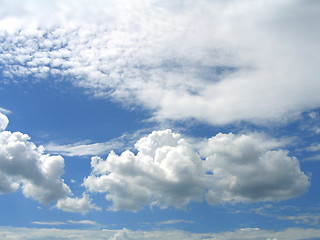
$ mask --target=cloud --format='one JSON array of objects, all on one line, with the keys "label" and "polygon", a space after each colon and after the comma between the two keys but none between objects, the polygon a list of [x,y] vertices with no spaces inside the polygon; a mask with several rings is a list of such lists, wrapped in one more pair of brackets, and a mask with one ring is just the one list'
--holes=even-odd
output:
[{"label": "cloud", "polygon": [[298,196],[305,193],[310,184],[308,177],[301,172],[298,160],[294,157],[288,156],[288,151],[281,149],[273,149],[282,146],[283,142],[269,139],[265,136],[256,134],[249,135],[219,134],[199,144],[198,149],[189,144],[182,136],[168,130],[155,131],[139,140],[135,145],[137,153],[126,150],[120,156],[111,151],[106,160],[94,156],[91,161],[92,170],[91,175],[84,179],[83,184],[88,191],[106,193],[106,199],[113,203],[109,210],[117,210],[124,209],[132,211],[136,211],[144,205],[157,206],[161,208],[173,207],[182,208],[192,201],[202,201],[204,196],[210,205],[219,204],[225,202],[242,202],[275,201],[282,200]]},{"label": "cloud", "polygon": [[136,211],[144,204],[151,200],[151,205],[156,205],[165,208],[169,206],[174,206],[178,208],[183,207],[191,201],[201,201],[205,187],[205,181],[204,176],[199,175],[202,167],[200,157],[193,151],[192,147],[177,134],[173,134],[169,129],[165,131],[154,132],[148,136],[140,139],[135,145],[138,150],[138,154],[136,155],[130,151],[125,151],[119,156],[112,152],[109,155],[106,160],[94,156],[91,161],[92,170],[92,174],[85,179],[83,184],[89,191],[96,192],[107,192],[106,199],[113,202],[112,210],[117,210],[124,209]]},{"label": "cloud", "polygon": [[8,118],[3,114],[0,112],[0,131],[4,131],[6,128],[9,122]]},{"label": "cloud", "polygon": [[307,177],[301,172],[298,160],[294,157],[289,156],[288,151],[281,149],[274,150],[274,143],[257,136],[244,135],[224,134],[220,133],[206,141],[200,150],[201,155],[206,157],[204,164],[207,170],[213,173],[215,180],[212,188],[210,188],[206,196],[207,201],[212,204],[231,201],[247,201],[251,202],[272,200],[271,201],[281,200],[301,195],[305,193],[310,184]]},{"label": "cloud", "polygon": [[317,239],[320,233],[320,230],[315,228],[304,229],[300,228],[290,228],[277,231],[273,231],[258,229],[247,231],[249,230],[238,230],[226,232],[214,233],[191,233],[184,231],[173,230],[169,231],[132,231],[127,229],[115,230],[110,230],[106,229],[100,230],[80,230],[48,228],[14,228],[5,226],[0,228],[0,237],[4,239],[29,240],[42,239],[42,240],[61,239],[66,239],[73,240],[71,239],[83,240],[87,239],[98,240],[103,240],[107,239],[112,240],[116,240],[124,239],[129,240],[133,239],[138,240],[159,240],[164,239],[173,240],[190,240],[203,239],[236,240],[245,240],[250,239],[254,240],[269,239],[294,240],[309,239]]},{"label": "cloud", "polygon": [[11,113],[11,111],[0,107],[0,113],[6,114],[7,115]]},{"label": "cloud", "polygon": [[98,225],[98,223],[94,221],[88,220],[83,220],[77,221],[73,220],[69,220],[68,222],[73,224],[77,224],[90,225]]},{"label": "cloud", "polygon": [[34,221],[36,222],[32,222],[32,224],[43,225],[63,225],[66,223],[64,222],[59,221],[51,222],[42,222]]},{"label": "cloud", "polygon": [[[318,42],[320,37],[318,29],[320,3],[316,1],[306,3],[302,1],[262,1],[256,2],[246,0],[241,3],[237,1],[213,1],[183,2],[175,1],[171,4],[155,1],[112,1],[108,2],[66,1],[46,1],[39,3],[30,1],[20,4],[3,1],[3,8],[7,10],[0,13],[1,39],[0,69],[5,81],[12,81],[16,76],[43,79],[47,77],[63,79],[83,88],[92,95],[118,101],[125,105],[140,105],[153,112],[154,119],[161,120],[165,119],[182,120],[191,118],[212,124],[224,124],[237,122],[242,120],[265,124],[271,121],[289,121],[295,118],[301,113],[320,106],[319,86],[318,82],[319,70]],[[308,91],[308,99],[304,96]]]},{"label": "cloud", "polygon": [[91,204],[91,200],[88,195],[83,194],[82,198],[74,198],[68,197],[73,194],[70,189],[61,177],[64,172],[64,159],[59,155],[53,155],[45,154],[45,149],[41,146],[37,147],[34,143],[30,141],[30,137],[26,134],[19,132],[4,131],[8,121],[7,117],[0,113],[0,117],[5,123],[0,132],[0,193],[3,194],[15,191],[21,187],[24,195],[46,205],[57,201],[57,208],[65,211],[86,213],[91,209],[98,209],[95,205]]},{"label": "cloud", "polygon": [[194,222],[189,220],[177,219],[175,220],[169,220],[155,223],[157,224],[155,225],[168,225],[182,223],[189,223],[193,224]]},{"label": "cloud", "polygon": [[279,216],[278,219],[283,220],[288,220],[293,221],[297,224],[303,224],[314,225],[318,225],[319,223],[320,215],[318,214],[307,214],[307,215],[289,216]]},{"label": "cloud", "polygon": [[9,183],[10,188],[6,189],[0,188],[1,192],[5,193],[9,191],[16,190],[22,183],[22,190],[24,195],[38,201],[43,204],[47,204],[66,197],[71,191],[61,178],[60,178],[64,171],[64,159],[60,156],[51,156],[47,154],[44,154],[44,149],[42,146],[36,147],[34,143],[30,142],[30,138],[28,135],[18,132],[1,131],[0,134],[0,144],[1,148],[0,155],[0,169],[3,180]]},{"label": "cloud", "polygon": [[88,212],[93,209],[97,210],[101,210],[101,209],[90,202],[92,201],[87,194],[83,193],[82,198],[77,198],[79,197],[72,198],[68,197],[63,199],[58,200],[56,207],[61,210],[69,212],[82,212],[80,213],[85,214]]}]

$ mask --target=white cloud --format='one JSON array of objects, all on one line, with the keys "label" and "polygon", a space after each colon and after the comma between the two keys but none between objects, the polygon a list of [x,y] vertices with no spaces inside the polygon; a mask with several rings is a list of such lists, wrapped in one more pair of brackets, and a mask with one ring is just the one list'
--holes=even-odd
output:
[{"label": "white cloud", "polygon": [[124,146],[124,140],[121,136],[120,138],[113,139],[107,142],[97,143],[93,143],[79,142],[71,144],[61,145],[56,144],[52,143],[45,145],[46,150],[52,153],[59,154],[66,156],[76,156],[101,155],[112,150],[112,149],[116,149],[123,148]]},{"label": "white cloud", "polygon": [[125,209],[134,211],[138,210],[141,206],[151,200],[151,205],[156,205],[165,208],[169,206],[174,206],[179,208],[183,207],[191,201],[201,201],[206,184],[204,175],[199,175],[202,171],[201,161],[199,156],[193,151],[192,147],[177,134],[174,134],[169,130],[164,131],[154,132],[147,137],[141,138],[135,145],[138,150],[138,154],[136,155],[129,151],[125,151],[119,156],[112,151],[106,160],[97,157],[93,157],[91,162],[92,170],[92,174],[84,180],[84,185],[89,191],[104,192],[108,192],[106,196],[108,200],[113,202],[112,210],[116,210]]},{"label": "white cloud", "polygon": [[294,157],[288,156],[288,151],[280,149],[273,150],[270,146],[275,145],[266,139],[245,135],[222,134],[220,133],[206,141],[200,150],[201,155],[206,157],[204,164],[207,170],[213,173],[214,179],[213,185],[209,190],[206,196],[208,203],[215,204],[226,201],[268,201],[281,200],[301,195],[305,193],[310,184],[308,177],[301,172],[298,160]]},{"label": "white cloud", "polygon": [[90,220],[83,220],[77,221],[73,220],[69,220],[68,222],[73,224],[77,224],[90,225],[98,225],[98,223],[94,221]]},{"label": "white cloud", "polygon": [[4,131],[6,128],[9,122],[8,118],[3,114],[0,112],[0,131]]},{"label": "white cloud", "polygon": [[[44,153],[44,149],[42,146],[36,147],[34,143],[30,142],[30,138],[28,135],[18,132],[12,133],[8,131],[2,131],[0,134],[0,169],[2,177],[6,177],[12,187],[7,190],[16,190],[21,182],[22,186],[22,190],[25,196],[33,198],[43,204],[47,204],[67,196],[71,191],[61,178],[60,178],[64,171],[64,159],[60,156],[51,156]],[[7,192],[1,189],[3,193]]]},{"label": "white cloud", "polygon": [[80,213],[85,214],[88,212],[93,209],[97,210],[101,210],[102,209],[98,207],[91,203],[92,200],[90,198],[88,194],[83,193],[82,198],[77,198],[79,197],[72,198],[68,197],[63,199],[58,200],[57,204],[56,205],[57,208],[68,212],[82,212]]},{"label": "white cloud", "polygon": [[313,225],[317,225],[319,224],[320,216],[319,214],[305,214],[307,215],[290,216],[281,216],[277,218],[283,220],[288,220],[293,221],[297,224],[304,224]]},{"label": "white cloud", "polygon": [[320,143],[314,143],[316,144],[312,144],[311,146],[306,147],[306,149],[307,151],[316,152],[320,151]]},{"label": "white cloud", "polygon": [[6,114],[7,115],[11,113],[11,111],[4,108],[1,108],[0,106],[0,113]]},{"label": "white cloud", "polygon": [[[44,153],[45,149],[41,146],[37,147],[34,143],[30,141],[30,137],[25,133],[4,131],[6,129],[1,129],[0,134],[0,193],[3,194],[18,190],[22,185],[22,191],[24,195],[46,205],[57,201],[57,208],[65,211],[86,213],[91,209],[100,209],[91,203],[91,200],[88,195],[83,194],[82,198],[75,197],[75,198],[67,197],[73,193],[61,177],[64,172],[64,159],[59,155],[50,155]],[[0,113],[0,118],[5,120],[3,126],[6,127],[8,120],[6,116]]]},{"label": "white cloud", "polygon": [[75,85],[84,88],[96,96],[115,99],[126,105],[135,104],[141,105],[153,111],[155,119],[181,119],[192,118],[213,124],[224,124],[244,120],[260,123],[271,121],[286,121],[297,117],[300,113],[320,106],[319,86],[318,82],[319,70],[319,39],[318,25],[320,4],[316,1],[311,2],[297,1],[223,1],[174,2],[170,4],[156,1],[112,1],[108,2],[94,1],[44,1],[39,4],[34,1],[20,2],[3,1],[4,12],[0,13],[1,39],[2,39],[0,61],[3,66],[1,70],[4,76],[32,76],[43,78],[51,74],[55,76],[73,76],[69,78]]},{"label": "white cloud", "polygon": [[173,133],[169,130],[155,131],[146,137],[141,138],[135,145],[137,154],[127,150],[120,155],[111,152],[106,160],[94,156],[91,161],[92,171],[91,175],[84,179],[83,185],[91,192],[97,192],[106,193],[106,199],[112,202],[111,210],[125,209],[135,211],[147,204],[164,208],[171,206],[181,208],[185,206],[191,201],[201,201],[205,196],[209,204],[217,204],[225,202],[235,202],[275,201],[295,197],[305,193],[310,184],[307,177],[301,172],[298,160],[294,157],[289,157],[287,151],[280,149],[273,149],[282,146],[282,142],[267,138],[263,135],[254,134],[250,135],[219,134],[199,144],[199,152],[178,134]]},{"label": "white cloud", "polygon": [[182,223],[192,223],[190,224],[194,223],[194,222],[190,220],[176,219],[174,220],[169,220],[155,223],[157,224],[155,225],[168,225]]},{"label": "white cloud", "polygon": [[75,239],[80,240],[103,240],[107,239],[112,240],[118,240],[122,239],[129,240],[160,240],[164,239],[171,240],[189,240],[204,239],[211,240],[215,239],[224,240],[246,240],[250,239],[254,240],[269,239],[294,240],[309,239],[317,239],[320,233],[320,230],[315,228],[304,229],[300,228],[291,228],[275,231],[257,229],[249,231],[243,230],[239,230],[217,233],[191,233],[183,231],[174,230],[168,231],[132,231],[127,229],[115,230],[110,230],[106,229],[100,230],[81,230],[46,228],[13,228],[8,226],[0,228],[0,237],[4,239],[27,240],[34,240],[39,239],[43,240],[60,239],[66,239],[71,240]]},{"label": "white cloud", "polygon": [[34,221],[36,222],[32,222],[32,224],[41,225],[63,225],[66,223],[64,222],[59,221],[49,222],[44,222]]}]

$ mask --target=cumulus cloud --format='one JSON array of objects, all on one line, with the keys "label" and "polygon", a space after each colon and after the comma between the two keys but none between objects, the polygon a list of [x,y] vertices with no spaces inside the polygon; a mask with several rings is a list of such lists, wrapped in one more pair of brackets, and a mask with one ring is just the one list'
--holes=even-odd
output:
[{"label": "cumulus cloud", "polygon": [[92,201],[87,194],[83,193],[82,198],[77,198],[79,197],[72,198],[68,197],[63,199],[61,199],[57,202],[56,207],[64,211],[73,212],[82,212],[80,213],[85,214],[88,212],[93,209],[97,210],[101,210],[101,209],[90,202]]},{"label": "cumulus cloud", "polygon": [[30,137],[26,134],[19,132],[4,131],[8,120],[6,116],[0,113],[0,117],[4,120],[3,128],[0,132],[0,193],[3,194],[15,191],[21,187],[24,195],[46,205],[57,201],[57,207],[65,211],[78,212],[86,213],[90,209],[97,209],[97,207],[91,204],[91,199],[85,194],[80,198],[73,198],[67,197],[73,193],[61,177],[64,172],[64,159],[59,155],[50,155],[44,153],[45,149],[41,146],[37,147],[34,143],[30,141]]},{"label": "cumulus cloud", "polygon": [[[3,1],[3,10],[0,14],[1,38],[0,70],[3,77],[7,81],[18,76],[31,76],[42,79],[48,76],[55,78],[64,78],[98,97],[112,98],[126,105],[137,104],[153,111],[155,119],[183,119],[192,118],[213,124],[224,124],[243,120],[264,123],[270,121],[284,121],[292,119],[301,113],[320,106],[319,86],[318,82],[319,70],[319,56],[314,52],[319,52],[319,13],[320,4],[316,1],[309,2],[299,1],[246,1],[206,1],[188,2],[175,1],[171,3],[155,1],[142,2],[138,1],[47,1],[38,2],[32,1],[17,4],[10,1]],[[308,99],[304,96],[308,91]]]},{"label": "cumulus cloud", "polygon": [[[16,190],[21,182],[22,186],[22,190],[25,196],[32,198],[43,204],[47,204],[67,196],[71,191],[61,178],[64,171],[64,159],[60,156],[52,156],[45,154],[43,147],[36,147],[34,143],[30,142],[30,138],[28,135],[18,132],[12,133],[8,131],[2,131],[0,134],[0,166],[2,178],[6,178],[6,181],[10,183],[11,188],[6,190]],[[2,189],[2,193],[6,193],[5,189]]]},{"label": "cumulus cloud", "polygon": [[206,196],[207,201],[212,204],[231,201],[254,201],[281,200],[301,195],[305,193],[310,183],[307,176],[301,171],[298,160],[294,157],[289,156],[288,151],[281,149],[269,149],[273,144],[263,139],[247,135],[222,134],[220,133],[203,144],[200,151],[202,156],[206,156],[206,160],[204,164],[207,170],[213,173],[215,180],[212,188],[210,188]]},{"label": "cumulus cloud", "polygon": [[188,143],[182,136],[167,130],[163,131],[154,131],[149,135],[140,139],[135,145],[137,153],[126,150],[120,156],[111,151],[106,160],[94,156],[91,161],[92,171],[91,175],[84,179],[83,184],[88,191],[106,193],[106,199],[112,202],[111,210],[125,209],[135,211],[147,204],[164,208],[171,206],[179,208],[185,207],[191,201],[202,201],[204,197],[211,205],[227,202],[277,201],[298,196],[305,193],[310,184],[308,177],[301,172],[298,160],[294,157],[289,156],[287,151],[282,149],[276,149],[284,143],[256,134],[248,135],[220,134],[202,142],[197,149]]},{"label": "cumulus cloud", "polygon": [[204,193],[205,185],[205,176],[199,174],[202,170],[201,161],[199,155],[193,151],[192,147],[177,134],[173,134],[169,129],[165,131],[154,132],[148,136],[140,139],[135,145],[138,150],[137,155],[130,151],[125,151],[119,156],[112,151],[105,161],[98,157],[93,157],[91,162],[92,170],[92,174],[85,179],[83,184],[89,191],[96,192],[108,192],[106,198],[114,203],[110,210],[116,210],[125,209],[134,211],[138,210],[141,206],[151,200],[151,205],[156,205],[165,208],[169,206],[174,206],[179,208],[183,207],[191,201],[201,201]]}]

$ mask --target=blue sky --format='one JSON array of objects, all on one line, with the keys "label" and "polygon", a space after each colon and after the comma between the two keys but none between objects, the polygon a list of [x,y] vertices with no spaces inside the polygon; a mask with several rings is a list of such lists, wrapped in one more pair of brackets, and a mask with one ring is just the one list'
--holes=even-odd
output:
[{"label": "blue sky", "polygon": [[320,127],[319,40],[320,4],[316,1],[249,1],[245,0],[213,1],[30,1],[1,1],[0,20],[0,191],[0,238],[7,239],[252,239],[320,239],[320,201],[319,184],[320,176]]}]

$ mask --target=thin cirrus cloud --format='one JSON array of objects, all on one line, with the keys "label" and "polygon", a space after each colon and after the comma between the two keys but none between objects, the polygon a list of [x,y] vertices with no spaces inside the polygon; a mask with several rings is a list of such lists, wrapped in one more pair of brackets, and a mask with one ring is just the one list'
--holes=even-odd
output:
[{"label": "thin cirrus cloud", "polygon": [[66,185],[61,177],[64,172],[64,160],[62,156],[45,154],[45,149],[41,146],[38,147],[31,141],[29,136],[20,132],[16,132],[4,131],[9,121],[7,117],[0,112],[0,118],[6,124],[2,124],[0,131],[0,193],[4,194],[18,190],[21,187],[23,194],[27,197],[34,199],[42,204],[47,205],[53,202],[57,202],[56,207],[64,211],[79,212],[85,213],[92,209],[99,209],[91,203],[91,200],[88,195],[83,194],[82,198],[71,198],[72,193],[68,185]]},{"label": "thin cirrus cloud", "polygon": [[282,144],[272,139],[268,139],[263,136],[251,135],[217,134],[216,136],[202,142],[197,149],[188,143],[182,136],[168,130],[154,131],[149,135],[140,139],[135,145],[137,154],[127,150],[119,155],[111,152],[105,161],[99,157],[93,157],[91,161],[92,171],[91,175],[84,179],[83,184],[89,192],[95,192],[106,193],[106,200],[113,202],[109,209],[115,211],[123,209],[135,211],[146,205],[164,208],[170,207],[183,208],[192,201],[201,202],[204,198],[211,205],[229,202],[250,202],[283,200],[305,194],[310,184],[309,179],[301,170],[297,159],[288,155],[288,151],[277,148]]},{"label": "thin cirrus cloud", "polygon": [[187,119],[192,118],[212,124],[225,124],[243,120],[258,123],[266,123],[270,121],[287,121],[296,117],[301,113],[320,106],[320,100],[318,79],[319,73],[319,30],[319,2],[311,1],[306,4],[301,1],[233,1],[165,2],[117,1],[104,2],[74,1],[44,1],[40,3],[33,1],[15,4],[5,0],[3,8],[8,10],[0,12],[1,40],[1,52],[0,57],[2,75],[8,82],[15,76],[31,76],[41,79],[51,76],[58,77],[68,76],[67,80],[98,97],[112,98],[126,105],[140,105],[152,111],[154,119]]}]

